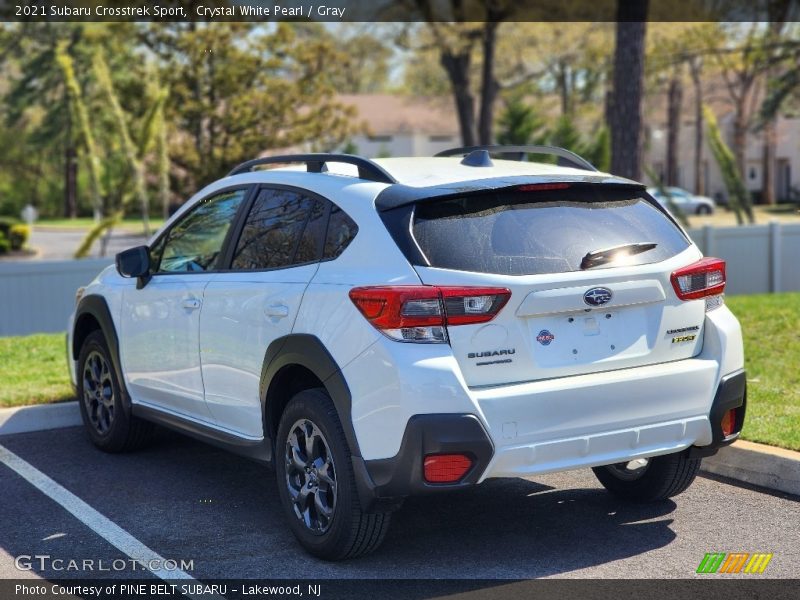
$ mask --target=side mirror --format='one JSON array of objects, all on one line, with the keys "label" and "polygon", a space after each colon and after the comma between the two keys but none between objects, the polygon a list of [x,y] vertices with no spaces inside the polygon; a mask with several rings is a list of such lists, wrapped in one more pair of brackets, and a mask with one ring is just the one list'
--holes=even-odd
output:
[{"label": "side mirror", "polygon": [[121,252],[116,255],[116,269],[121,276],[127,278],[138,278],[137,289],[141,288],[150,280],[150,273],[149,248],[146,246],[138,246]]}]

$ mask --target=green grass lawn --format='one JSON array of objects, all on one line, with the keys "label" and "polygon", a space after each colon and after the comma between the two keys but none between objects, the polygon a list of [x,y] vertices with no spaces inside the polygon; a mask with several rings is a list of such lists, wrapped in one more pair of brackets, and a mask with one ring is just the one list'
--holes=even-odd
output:
[{"label": "green grass lawn", "polygon": [[745,358],[748,383],[748,404],[743,439],[784,447],[793,450],[800,450],[800,293],[771,294],[726,297],[727,304],[740,320],[744,333]]},{"label": "green grass lawn", "polygon": [[69,381],[66,358],[65,338],[63,334],[39,334],[22,337],[0,337],[0,407],[63,401],[74,397]]},{"label": "green grass lawn", "polygon": [[[746,363],[748,382],[748,410],[743,436],[746,439],[800,451],[800,324],[800,292],[772,295],[736,296],[727,298],[726,302],[740,320],[744,329]],[[0,338],[0,407],[38,403],[62,401],[73,397],[67,374],[64,335],[60,334],[42,334],[26,337]]]}]

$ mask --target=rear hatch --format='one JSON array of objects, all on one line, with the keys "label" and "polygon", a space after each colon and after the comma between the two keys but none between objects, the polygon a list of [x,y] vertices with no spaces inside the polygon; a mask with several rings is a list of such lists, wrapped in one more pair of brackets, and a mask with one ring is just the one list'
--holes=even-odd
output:
[{"label": "rear hatch", "polygon": [[412,209],[410,233],[428,265],[414,265],[423,284],[441,286],[486,286],[510,289],[510,300],[490,323],[447,327],[449,341],[468,386],[500,385],[625,368],[690,358],[701,351],[705,304],[703,300],[681,301],[674,292],[669,278],[675,270],[701,257],[680,229],[640,187],[599,184],[548,184],[516,187],[419,202]]}]

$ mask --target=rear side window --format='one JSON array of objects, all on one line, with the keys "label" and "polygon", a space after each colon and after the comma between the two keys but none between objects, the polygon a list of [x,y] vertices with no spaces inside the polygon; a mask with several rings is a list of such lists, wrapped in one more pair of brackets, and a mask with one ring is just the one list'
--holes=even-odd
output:
[{"label": "rear side window", "polygon": [[358,227],[352,219],[337,206],[333,205],[331,210],[324,251],[324,259],[332,259],[338,257],[346,248],[354,238],[358,231]]},{"label": "rear side window", "polygon": [[[642,190],[581,185],[566,189],[528,192],[511,190],[420,203],[415,208],[412,232],[420,248],[432,266],[457,270],[508,275],[527,275],[580,271],[582,259],[589,253],[627,244],[657,244],[654,248],[626,258],[625,264],[649,264],[670,258],[688,247],[689,242],[673,222],[644,198]],[[602,266],[611,267],[620,265],[612,262]]]},{"label": "rear side window", "polygon": [[251,208],[234,253],[232,270],[259,270],[281,268],[314,261],[320,256],[322,235],[321,228],[324,215],[324,205],[322,201],[290,190],[278,189],[262,189]]}]

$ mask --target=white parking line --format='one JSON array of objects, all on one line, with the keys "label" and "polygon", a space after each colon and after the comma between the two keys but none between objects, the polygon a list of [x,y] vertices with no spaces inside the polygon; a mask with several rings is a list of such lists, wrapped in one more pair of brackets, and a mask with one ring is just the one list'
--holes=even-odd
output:
[{"label": "white parking line", "polygon": [[[0,462],[7,466],[44,494],[61,506],[93,531],[154,575],[166,581],[183,580],[187,582],[197,582],[194,578],[184,571],[177,568],[173,570],[164,568],[165,559],[112,521],[30,464],[0,444]],[[205,596],[205,600],[210,600],[210,596]],[[187,594],[190,598],[195,596]]]}]

